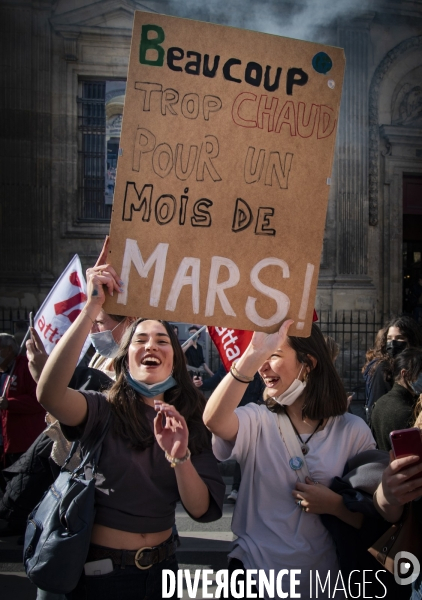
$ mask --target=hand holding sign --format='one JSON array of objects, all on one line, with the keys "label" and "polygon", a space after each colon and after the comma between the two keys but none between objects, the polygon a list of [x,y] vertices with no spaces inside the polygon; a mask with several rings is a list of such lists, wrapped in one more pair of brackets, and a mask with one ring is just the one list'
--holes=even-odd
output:
[{"label": "hand holding sign", "polygon": [[109,239],[107,235],[101,252],[94,267],[86,270],[88,303],[93,303],[102,306],[106,298],[104,287],[106,288],[112,297],[115,290],[119,293],[123,291],[122,287],[123,283],[112,266],[106,262],[108,255]]},{"label": "hand holding sign", "polygon": [[293,320],[286,320],[281,326],[278,332],[268,334],[261,332],[255,332],[250,343],[251,348],[256,356],[260,355],[264,361],[275,351],[281,347],[285,342],[288,335],[288,331],[291,325],[294,323]]}]

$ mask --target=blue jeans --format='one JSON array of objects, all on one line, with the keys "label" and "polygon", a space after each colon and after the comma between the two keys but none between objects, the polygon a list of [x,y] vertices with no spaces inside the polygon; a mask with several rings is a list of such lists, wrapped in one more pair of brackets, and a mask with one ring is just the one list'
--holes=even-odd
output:
[{"label": "blue jeans", "polygon": [[[168,569],[174,571],[177,576],[178,564],[175,554],[166,560],[154,565],[150,568],[142,571],[135,566],[126,566],[122,568],[117,564],[112,572],[104,575],[94,576],[87,576],[83,573],[77,587],[71,593],[66,595],[66,600],[162,600],[162,569]],[[176,592],[172,599],[177,600]]]}]

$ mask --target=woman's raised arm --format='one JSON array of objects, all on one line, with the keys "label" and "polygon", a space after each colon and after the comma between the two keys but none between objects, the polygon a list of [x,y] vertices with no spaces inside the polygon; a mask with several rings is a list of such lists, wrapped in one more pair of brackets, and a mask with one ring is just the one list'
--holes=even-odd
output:
[{"label": "woman's raised arm", "polygon": [[121,282],[111,265],[99,262],[106,257],[107,241],[95,266],[87,271],[87,303],[77,318],[60,340],[48,359],[41,374],[37,388],[37,396],[38,400],[46,410],[63,423],[72,426],[80,424],[85,418],[87,410],[86,400],[82,394],[67,387],[75,369],[84,344],[94,322],[100,311],[105,300],[104,286],[112,296],[114,291],[121,291]]},{"label": "woman's raised arm", "polygon": [[[248,381],[241,382],[229,372],[215,390],[208,401],[205,409],[203,418],[205,424],[211,432],[225,440],[233,442],[236,438],[239,425],[238,418],[234,411],[237,407],[245,392]],[[271,334],[267,334],[260,332],[255,332],[247,349],[236,364],[236,369],[239,375],[251,380],[259,368],[271,354],[285,342],[288,330],[293,321],[289,319],[283,323],[278,332]]]}]

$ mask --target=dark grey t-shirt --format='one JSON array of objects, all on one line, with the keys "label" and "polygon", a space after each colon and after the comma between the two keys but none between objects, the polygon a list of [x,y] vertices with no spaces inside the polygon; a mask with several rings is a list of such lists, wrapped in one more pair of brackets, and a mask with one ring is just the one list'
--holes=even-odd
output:
[{"label": "dark grey t-shirt", "polygon": [[[175,506],[180,499],[174,470],[165,458],[163,451],[156,442],[150,447],[144,450],[135,450],[128,447],[128,441],[114,436],[112,423],[103,443],[96,481],[96,512],[95,523],[120,530],[138,533],[153,533],[171,528],[175,521]],[[209,489],[210,495],[210,505],[208,511],[196,521],[203,522],[210,522],[221,518],[225,487],[218,469],[217,461],[212,452],[211,445],[200,454],[191,456],[193,465]],[[99,435],[104,425],[108,414],[111,409],[105,395],[98,392],[83,391],[88,404],[88,415],[84,426],[72,427],[61,425],[64,435],[70,440],[80,439],[82,448],[87,444],[90,434]],[[152,429],[156,413],[153,407],[145,404],[147,417]]]}]

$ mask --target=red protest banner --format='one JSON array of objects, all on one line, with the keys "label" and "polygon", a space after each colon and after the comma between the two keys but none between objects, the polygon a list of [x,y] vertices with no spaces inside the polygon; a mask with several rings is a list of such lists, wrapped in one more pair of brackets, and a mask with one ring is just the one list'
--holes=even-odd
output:
[{"label": "red protest banner", "polygon": [[208,329],[209,335],[216,346],[219,352],[222,361],[227,371],[229,371],[233,361],[238,360],[246,349],[253,335],[253,331],[245,330],[223,328],[210,326]]}]

